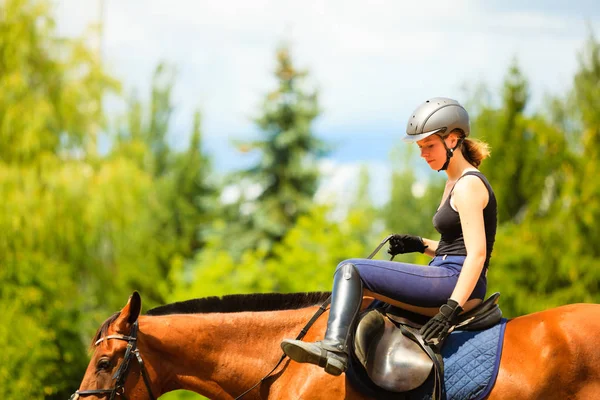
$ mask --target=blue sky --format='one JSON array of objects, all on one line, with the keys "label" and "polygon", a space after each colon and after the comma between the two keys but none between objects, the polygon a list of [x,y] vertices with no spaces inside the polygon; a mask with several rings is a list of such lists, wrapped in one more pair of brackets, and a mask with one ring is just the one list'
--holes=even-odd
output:
[{"label": "blue sky", "polygon": [[[90,23],[97,21],[103,3],[104,25],[102,52],[106,68],[124,83],[126,93],[137,89],[142,96],[147,91],[153,69],[162,60],[177,66],[178,78],[174,93],[175,112],[170,139],[177,146],[186,145],[194,109],[202,110],[205,143],[219,172],[246,166],[251,158],[239,154],[230,144],[230,140],[250,138],[257,134],[251,118],[258,114],[263,95],[274,86],[275,49],[283,41],[290,42],[296,65],[309,69],[312,82],[320,90],[323,113],[313,126],[317,135],[335,146],[328,160],[330,171],[346,171],[342,175],[351,176],[361,163],[378,172],[373,192],[387,191],[385,177],[389,169],[389,150],[399,145],[408,115],[416,106],[429,97],[448,96],[465,102],[468,92],[464,88],[484,83],[496,94],[509,65],[515,57],[530,82],[533,108],[541,104],[545,95],[562,93],[568,89],[577,66],[577,57],[591,28],[600,33],[600,5],[594,1],[437,1],[419,2],[374,0],[367,2],[355,0],[225,0],[219,1],[193,0],[55,0],[59,32],[68,35],[81,35]],[[351,182],[332,176],[327,186],[343,189]]]}]

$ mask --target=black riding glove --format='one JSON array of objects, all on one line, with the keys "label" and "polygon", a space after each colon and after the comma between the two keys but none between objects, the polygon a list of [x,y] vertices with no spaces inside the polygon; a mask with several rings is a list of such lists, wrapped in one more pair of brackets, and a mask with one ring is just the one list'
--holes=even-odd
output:
[{"label": "black riding glove", "polygon": [[421,237],[405,234],[394,234],[389,240],[389,246],[388,253],[392,256],[399,254],[418,252],[423,253],[427,247],[424,243]]},{"label": "black riding glove", "polygon": [[457,302],[449,298],[447,304],[441,306],[440,311],[425,324],[420,330],[423,340],[429,344],[437,346],[441,348],[443,342],[449,334],[451,329],[455,324],[459,315],[463,310]]}]

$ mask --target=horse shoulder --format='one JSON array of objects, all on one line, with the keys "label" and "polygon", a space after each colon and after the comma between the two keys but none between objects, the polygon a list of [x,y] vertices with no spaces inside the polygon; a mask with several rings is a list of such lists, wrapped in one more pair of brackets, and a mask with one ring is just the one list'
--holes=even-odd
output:
[{"label": "horse shoulder", "polygon": [[[283,400],[329,400],[333,399],[348,400],[370,400],[363,395],[356,391],[348,382],[343,375],[337,377],[326,374],[322,368],[309,364],[298,364],[286,358],[278,377],[269,388],[269,393],[264,398]],[[329,311],[327,310],[310,328],[303,340],[310,341],[322,340],[325,333]],[[307,309],[288,311],[289,315],[302,315],[302,325],[307,322],[317,309],[317,307]],[[373,301],[372,297],[365,296],[361,307],[362,311]],[[299,332],[302,326],[294,328]]]}]

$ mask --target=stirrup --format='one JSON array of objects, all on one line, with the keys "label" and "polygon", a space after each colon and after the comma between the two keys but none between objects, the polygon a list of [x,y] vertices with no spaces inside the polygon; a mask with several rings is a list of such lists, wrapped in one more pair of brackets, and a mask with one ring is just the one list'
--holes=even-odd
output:
[{"label": "stirrup", "polygon": [[281,343],[281,347],[285,354],[289,356],[293,360],[300,363],[308,363],[320,366],[329,374],[336,376],[340,375],[347,370],[348,358],[347,353],[327,349],[322,342],[311,343],[298,340],[292,340],[286,339]]}]

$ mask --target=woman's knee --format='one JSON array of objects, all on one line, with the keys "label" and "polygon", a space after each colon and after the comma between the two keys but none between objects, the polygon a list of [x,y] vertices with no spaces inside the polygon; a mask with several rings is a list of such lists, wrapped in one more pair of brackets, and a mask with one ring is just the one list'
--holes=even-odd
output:
[{"label": "woman's knee", "polygon": [[349,264],[353,265],[356,271],[358,272],[357,263],[356,261],[359,259],[348,259],[339,263],[337,266],[334,274],[338,272],[343,266]]}]

